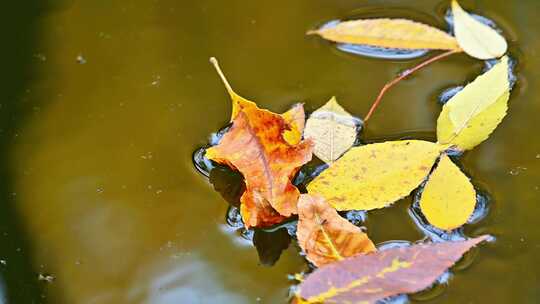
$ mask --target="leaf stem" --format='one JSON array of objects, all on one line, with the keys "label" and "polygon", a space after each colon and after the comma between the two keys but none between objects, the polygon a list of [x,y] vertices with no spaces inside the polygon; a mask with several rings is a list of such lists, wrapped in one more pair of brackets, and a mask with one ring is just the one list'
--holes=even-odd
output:
[{"label": "leaf stem", "polygon": [[394,79],[387,83],[385,85],[380,91],[375,101],[372,105],[369,111],[364,119],[364,124],[369,120],[377,108],[386,92],[392,87],[415,72],[427,66],[432,63],[447,57],[453,54],[461,52],[461,50],[452,50],[433,57],[427,60],[412,68],[405,71],[399,75]]},{"label": "leaf stem", "polygon": [[210,63],[213,65],[221,79],[226,88],[226,90],[230,93],[228,94],[234,95],[235,93],[221,69],[218,61],[215,57],[211,57],[210,59]]}]

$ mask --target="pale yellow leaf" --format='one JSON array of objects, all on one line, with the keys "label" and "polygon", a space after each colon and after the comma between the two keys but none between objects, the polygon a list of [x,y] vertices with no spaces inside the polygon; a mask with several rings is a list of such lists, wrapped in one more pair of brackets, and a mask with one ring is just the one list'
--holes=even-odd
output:
[{"label": "pale yellow leaf", "polygon": [[477,78],[448,101],[443,107],[437,123],[437,135],[439,143],[455,145],[462,150],[469,150],[488,138],[506,114],[510,91],[510,87],[508,79],[508,61],[507,57],[503,57],[500,62],[487,72]]},{"label": "pale yellow leaf", "polygon": [[446,154],[441,159],[437,167],[430,176],[428,181],[421,194],[420,205],[422,212],[430,224],[440,229],[449,230],[457,228],[465,224],[468,220],[474,211],[476,203],[476,192],[469,180],[461,171],[450,159]]},{"label": "pale yellow leaf", "polygon": [[494,29],[478,21],[461,8],[456,0],[452,0],[452,9],[454,21],[454,29],[455,35],[460,47],[469,55],[476,58],[484,60],[501,57],[506,53],[508,47],[505,38]]},{"label": "pale yellow leaf", "polygon": [[455,38],[443,31],[434,27],[405,19],[396,19],[380,18],[378,19],[365,19],[341,22],[335,25],[308,32],[308,34],[317,34],[328,40],[340,43],[363,44],[381,47],[407,49],[430,49],[453,50],[461,50]]},{"label": "pale yellow leaf", "polygon": [[356,129],[358,120],[351,115],[341,107],[334,97],[328,103],[311,114],[307,121],[305,130],[304,137],[313,139],[315,144],[314,153],[320,159],[327,163],[332,163],[353,146],[356,139],[357,133]]},{"label": "pale yellow leaf", "polygon": [[350,150],[312,181],[307,188],[309,194],[321,194],[336,210],[368,210],[382,208],[408,195],[421,184],[430,171],[437,158],[445,147],[427,141],[413,140],[403,140],[372,144],[354,148]]}]

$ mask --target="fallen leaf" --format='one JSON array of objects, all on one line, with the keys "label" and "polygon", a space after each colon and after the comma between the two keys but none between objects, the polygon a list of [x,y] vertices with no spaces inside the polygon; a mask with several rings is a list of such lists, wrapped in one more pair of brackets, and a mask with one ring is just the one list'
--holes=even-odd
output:
[{"label": "fallen leaf", "polygon": [[217,72],[226,88],[226,89],[229,94],[232,101],[232,106],[231,121],[233,121],[241,110],[251,108],[257,108],[256,103],[246,99],[236,93],[232,88],[227,79],[222,71],[216,58],[212,57],[210,61],[214,66]]},{"label": "fallen leaf", "polygon": [[454,28],[455,36],[460,47],[469,55],[475,58],[483,60],[501,57],[506,53],[508,47],[505,38],[495,30],[487,25],[484,24],[474,18],[464,10],[461,7],[457,0],[452,0],[452,10],[454,21]]},{"label": "fallen leaf", "polygon": [[305,253],[308,260],[318,267],[330,263],[359,254],[372,252],[376,250],[375,246],[365,233],[358,227],[344,219],[329,205],[324,200],[321,196],[315,196],[304,194],[300,196],[298,204],[299,219],[297,231],[298,243]]},{"label": "fallen leaf", "polygon": [[469,180],[463,173],[450,159],[447,155],[443,155],[437,167],[430,176],[421,194],[420,205],[422,212],[430,224],[440,229],[449,230],[457,228],[465,224],[468,220],[474,211],[476,203],[476,192]]},{"label": "fallen leaf", "polygon": [[361,44],[388,48],[411,49],[430,49],[453,50],[461,50],[455,38],[443,31],[434,27],[405,19],[397,19],[379,18],[377,19],[366,19],[340,22],[335,25],[326,26],[316,30],[308,32],[308,34],[317,34],[328,40],[340,43]]},{"label": "fallen leaf", "polygon": [[314,154],[326,163],[332,163],[353,146],[357,136],[357,127],[359,120],[351,115],[341,107],[334,97],[322,107],[312,113],[307,121],[305,130],[304,137],[313,139],[314,143]]},{"label": "fallen leaf", "polygon": [[375,303],[379,300],[399,294],[418,292],[430,286],[467,251],[478,244],[489,239],[489,236],[483,236],[465,241],[419,244],[408,247],[393,248],[365,255],[360,255],[327,265],[316,270],[301,283],[297,292],[297,297],[306,301],[298,303],[333,303],[337,304],[356,303]]},{"label": "fallen leaf", "polygon": [[[299,143],[302,137],[305,121],[305,116],[304,109],[302,104],[298,104],[282,115],[287,125],[284,136],[285,140],[292,145]],[[256,103],[246,99],[239,95],[235,92],[222,71],[216,58],[212,57],[210,61],[214,66],[232,100],[232,106],[231,121],[233,121],[241,110],[245,109],[259,109]]]},{"label": "fallen leaf", "polygon": [[487,72],[477,78],[454,96],[444,105],[437,123],[437,135],[439,143],[456,145],[463,150],[469,150],[488,138],[502,120],[506,114],[510,91],[510,85],[508,79],[508,57],[503,57],[500,62]]},{"label": "fallen leaf", "polygon": [[308,193],[322,195],[331,206],[338,210],[368,210],[382,208],[408,195],[423,182],[444,147],[430,142],[417,140],[405,140],[371,144],[353,148],[324,171],[307,186]]},{"label": "fallen leaf", "polygon": [[241,213],[246,227],[260,227],[269,226],[281,222],[284,218],[297,213],[297,202],[299,195],[298,189],[290,182],[299,167],[311,160],[313,150],[311,141],[303,141],[296,145],[291,145],[284,140],[283,135],[287,124],[281,116],[266,110],[255,108],[243,108],[234,120],[231,128],[223,137],[219,144],[207,150],[206,157],[219,163],[226,164],[242,173],[245,180],[246,190],[241,198]]}]

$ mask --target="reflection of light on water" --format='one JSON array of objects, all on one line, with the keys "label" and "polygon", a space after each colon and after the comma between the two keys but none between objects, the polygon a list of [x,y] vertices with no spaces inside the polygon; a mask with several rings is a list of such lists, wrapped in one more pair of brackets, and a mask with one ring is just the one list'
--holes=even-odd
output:
[{"label": "reflection of light on water", "polygon": [[193,304],[236,303],[240,304],[249,302],[245,297],[239,294],[230,292],[230,288],[226,288],[223,283],[214,273],[213,269],[208,265],[196,257],[192,256],[165,262],[150,269],[143,269],[139,274],[140,280],[136,280],[136,285],[131,291],[129,296],[132,303],[135,299],[139,299],[141,303],[164,304],[169,304],[188,303]]},{"label": "reflection of light on water", "polygon": [[0,278],[0,304],[5,304],[9,303],[7,302],[5,286],[4,279],[2,278]]}]

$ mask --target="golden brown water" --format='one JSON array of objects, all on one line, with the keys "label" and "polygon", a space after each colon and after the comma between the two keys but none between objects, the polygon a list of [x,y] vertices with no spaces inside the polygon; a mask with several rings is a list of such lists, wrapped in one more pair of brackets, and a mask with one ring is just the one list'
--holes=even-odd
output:
[{"label": "golden brown water", "polygon": [[[399,72],[422,60],[386,61],[345,54],[315,37],[305,36],[304,32],[329,20],[375,11],[379,15],[389,12],[444,27],[443,17],[448,1],[391,1],[339,0],[255,1],[89,0],[85,1],[57,1],[53,4],[14,4],[13,17],[16,27],[6,42],[14,46],[14,51],[2,51],[8,68],[5,74],[1,136],[3,152],[2,227],[5,239],[0,248],[7,265],[0,265],[10,303],[160,303],[284,303],[290,284],[286,276],[307,269],[293,243],[273,268],[260,266],[256,250],[225,225],[226,202],[192,166],[192,152],[207,142],[208,135],[227,123],[231,103],[207,58],[217,56],[237,92],[258,102],[260,106],[279,112],[301,100],[311,112],[335,94],[343,106],[356,115],[364,116],[381,86]],[[477,187],[489,194],[491,211],[485,220],[466,229],[469,234],[490,233],[497,237],[497,242],[481,247],[470,266],[457,270],[443,294],[425,303],[540,303],[540,232],[538,228],[540,183],[540,140],[538,135],[540,47],[538,36],[540,3],[536,0],[465,0],[462,5],[497,21],[511,44],[511,55],[519,60],[517,88],[513,91],[509,115],[487,142],[465,155],[461,162]],[[445,88],[469,81],[482,70],[484,64],[460,54],[431,66],[392,89],[362,135],[367,141],[414,135],[433,140],[436,118],[440,109],[435,97]],[[373,240],[378,243],[389,240],[417,240],[423,238],[407,213],[410,199],[368,216],[367,226]],[[54,276],[53,282],[38,281],[38,274]]]}]

